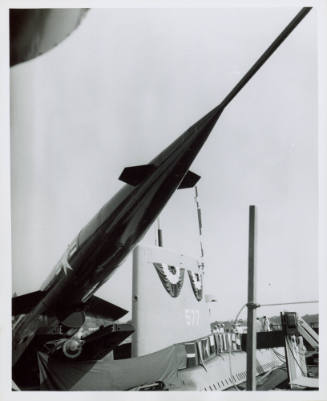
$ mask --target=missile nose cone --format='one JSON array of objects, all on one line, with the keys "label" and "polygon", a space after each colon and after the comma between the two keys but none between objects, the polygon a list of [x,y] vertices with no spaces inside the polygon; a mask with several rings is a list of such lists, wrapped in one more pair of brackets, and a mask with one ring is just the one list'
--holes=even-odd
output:
[{"label": "missile nose cone", "polygon": [[[178,158],[179,160],[179,167],[183,167],[185,169],[184,173],[185,173],[194,159],[201,149],[224,109],[219,105],[218,105],[190,127],[154,159],[149,163],[158,166],[170,160],[172,167]],[[174,158],[175,162],[172,161]]]},{"label": "missile nose cone", "polygon": [[211,132],[220,116],[223,110],[220,106],[217,106],[198,121],[187,130],[182,136],[185,141],[189,142],[191,146],[194,150],[196,149],[199,151]]},{"label": "missile nose cone", "polygon": [[200,120],[194,126],[198,125],[197,129],[198,131],[207,130],[209,131],[208,134],[210,133],[220,116],[223,111],[223,108],[219,105],[216,107],[208,113]]}]

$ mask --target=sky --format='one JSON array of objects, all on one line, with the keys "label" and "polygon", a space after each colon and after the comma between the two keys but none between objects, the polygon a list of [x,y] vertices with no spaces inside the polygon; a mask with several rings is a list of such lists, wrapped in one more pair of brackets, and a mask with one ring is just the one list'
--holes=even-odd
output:
[{"label": "sky", "polygon": [[[300,9],[296,8],[234,8],[207,9],[91,9],[78,28],[58,46],[41,56],[11,69],[12,246],[12,291],[19,295],[38,289],[71,241],[107,200],[123,185],[117,178],[125,167],[147,163],[190,126],[220,102]],[[313,10],[225,110],[191,168],[202,177],[198,184],[203,223],[203,243],[205,254],[205,292],[214,296],[218,301],[211,308],[213,320],[233,319],[247,299],[248,205],[256,205],[257,221],[256,242],[257,300],[259,304],[318,300],[318,182],[317,57],[316,14]],[[175,193],[160,216],[164,246],[198,258],[200,251],[194,191],[186,188]],[[131,254],[109,281],[95,294],[131,311],[132,265]],[[259,308],[258,315],[278,314],[282,310],[296,311],[301,314],[318,312],[318,304]],[[143,245],[155,245],[154,225],[142,241]]]}]

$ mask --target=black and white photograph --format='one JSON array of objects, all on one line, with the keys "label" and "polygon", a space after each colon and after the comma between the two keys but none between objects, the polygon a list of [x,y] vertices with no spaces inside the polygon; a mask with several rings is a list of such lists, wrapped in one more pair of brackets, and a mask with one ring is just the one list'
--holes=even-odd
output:
[{"label": "black and white photograph", "polygon": [[138,391],[157,391],[156,398],[174,392],[176,399],[187,396],[182,391],[207,400],[215,392],[232,392],[236,399],[269,391],[269,398],[320,399],[326,393],[324,359],[319,351],[319,329],[324,330],[323,315],[326,302],[322,281],[326,279],[323,238],[325,227],[323,155],[327,139],[322,139],[325,80],[321,80],[325,52],[320,50],[326,2],[252,2],[221,2],[133,6],[129,3],[85,8],[46,6],[17,2],[0,11],[6,20],[7,63],[8,121],[6,156],[8,188],[3,200],[8,203],[6,244],[9,250],[5,269],[8,273],[3,296],[8,307],[6,345],[6,394],[45,395],[54,393],[81,398],[88,394],[104,400],[127,391],[132,399]]}]

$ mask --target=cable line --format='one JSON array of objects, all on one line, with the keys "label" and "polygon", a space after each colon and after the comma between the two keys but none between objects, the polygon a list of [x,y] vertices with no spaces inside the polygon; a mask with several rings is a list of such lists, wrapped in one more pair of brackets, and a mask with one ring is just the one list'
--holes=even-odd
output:
[{"label": "cable line", "polygon": [[318,300],[313,300],[309,301],[296,301],[292,302],[276,303],[265,304],[261,304],[257,305],[260,307],[265,306],[278,306],[283,305],[300,304],[316,303],[320,303],[319,302]]}]

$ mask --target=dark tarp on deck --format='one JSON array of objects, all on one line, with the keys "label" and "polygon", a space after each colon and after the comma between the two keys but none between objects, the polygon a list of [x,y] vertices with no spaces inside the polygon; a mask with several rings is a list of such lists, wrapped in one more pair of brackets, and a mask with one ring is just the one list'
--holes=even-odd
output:
[{"label": "dark tarp on deck", "polygon": [[184,345],[177,344],[151,354],[135,358],[119,360],[113,360],[109,355],[98,361],[76,361],[51,357],[44,353],[38,352],[38,362],[40,374],[40,390],[74,390],[78,391],[85,390],[91,391],[102,390],[127,390],[134,387],[145,384],[149,384],[161,380],[170,390],[180,386],[179,379],[178,370],[186,368],[186,354]]}]

